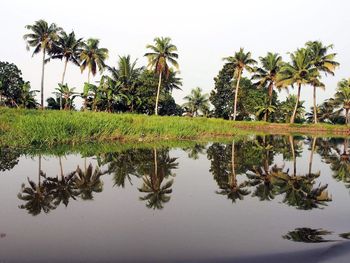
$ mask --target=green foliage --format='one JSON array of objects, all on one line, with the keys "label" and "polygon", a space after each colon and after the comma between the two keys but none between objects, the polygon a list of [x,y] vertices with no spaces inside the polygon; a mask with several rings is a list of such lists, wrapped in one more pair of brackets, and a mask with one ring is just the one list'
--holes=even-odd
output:
[{"label": "green foliage", "polygon": [[0,62],[0,106],[3,105],[10,107],[35,108],[37,104],[34,98],[37,91],[31,89],[30,82],[25,82],[22,78],[22,73],[15,64],[6,62]]},{"label": "green foliage", "polygon": [[202,94],[202,89],[198,87],[191,90],[191,94],[183,98],[188,101],[182,105],[186,108],[188,112],[190,112],[192,116],[199,116],[199,112],[200,110],[202,114],[206,116],[209,110],[209,105],[208,94]]}]

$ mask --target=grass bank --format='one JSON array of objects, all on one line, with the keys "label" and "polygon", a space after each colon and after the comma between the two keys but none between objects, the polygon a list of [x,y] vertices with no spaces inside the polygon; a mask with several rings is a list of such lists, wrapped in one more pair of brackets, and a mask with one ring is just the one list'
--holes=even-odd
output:
[{"label": "grass bank", "polygon": [[304,133],[323,136],[350,136],[349,127],[323,124],[315,125],[307,125],[273,124],[262,122],[236,122],[219,119],[150,116],[129,114],[112,114],[100,112],[82,112],[25,110],[1,108],[0,113],[0,144],[18,146],[51,146],[61,144],[77,144],[95,142],[121,141],[126,142],[157,142],[167,140],[206,140],[250,133],[274,133],[278,134],[293,133]]}]

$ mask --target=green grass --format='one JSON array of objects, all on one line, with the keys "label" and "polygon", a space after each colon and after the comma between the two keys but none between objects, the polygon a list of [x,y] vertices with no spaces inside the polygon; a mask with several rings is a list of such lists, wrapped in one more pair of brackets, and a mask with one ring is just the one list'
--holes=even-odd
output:
[{"label": "green grass", "polygon": [[278,133],[293,132],[300,133],[307,132],[314,133],[321,132],[330,135],[341,135],[347,136],[350,130],[344,126],[327,125],[323,124],[313,125],[305,125],[273,124],[262,122],[236,122],[219,119],[150,116],[131,114],[114,114],[99,112],[82,112],[26,110],[0,108],[0,145],[5,145],[25,147],[30,146],[51,146],[63,144],[75,145],[88,143],[117,141],[138,143],[183,140],[193,140],[206,141],[222,137],[229,137],[249,133]]}]

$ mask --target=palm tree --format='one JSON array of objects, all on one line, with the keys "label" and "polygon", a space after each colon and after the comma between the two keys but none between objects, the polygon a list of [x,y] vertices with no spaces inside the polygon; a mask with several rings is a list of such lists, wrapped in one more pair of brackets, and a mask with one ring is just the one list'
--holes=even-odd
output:
[{"label": "palm tree", "polygon": [[232,56],[224,58],[225,61],[227,61],[227,64],[232,65],[234,69],[234,72],[233,77],[236,81],[236,85],[234,102],[234,106],[233,111],[234,109],[233,116],[233,120],[236,120],[236,113],[238,94],[239,86],[241,77],[244,69],[248,71],[253,71],[253,69],[251,66],[257,63],[254,59],[251,58],[251,52],[249,52],[245,53],[243,48],[240,48],[240,51],[235,53],[234,56]]},{"label": "palm tree", "polygon": [[198,112],[199,110],[203,113],[205,114],[205,110],[209,109],[209,103],[208,94],[202,94],[202,89],[198,87],[191,90],[191,94],[184,97],[184,101],[185,100],[189,101],[185,103],[182,106],[188,108],[193,116],[198,116]]},{"label": "palm tree", "polygon": [[[79,61],[82,48],[83,45],[82,38],[76,39],[76,37],[74,31],[72,31],[68,36],[66,32],[62,31],[59,36],[59,38],[57,42],[55,42],[51,51],[51,58],[54,59],[64,59],[64,67],[61,81],[61,85],[65,84],[64,83],[65,76],[68,62],[72,62],[74,64],[78,66],[80,66]],[[61,95],[60,109],[62,109],[62,97]]]},{"label": "palm tree", "polygon": [[[255,83],[259,86],[258,87],[262,88],[267,86],[268,88],[269,103],[268,106],[270,107],[272,103],[273,91],[274,87],[276,86],[277,76],[282,64],[282,58],[278,53],[274,53],[268,52],[266,56],[264,57],[259,57],[259,59],[262,65],[263,66],[256,69],[255,68],[255,72],[251,79],[256,80],[259,82]],[[264,120],[268,120],[268,117],[269,111],[266,110],[265,113]]]},{"label": "palm tree", "polygon": [[312,79],[318,76],[318,71],[313,65],[311,58],[307,49],[301,48],[303,49],[299,49],[294,53],[290,54],[291,63],[285,63],[281,68],[280,72],[277,77],[277,86],[281,87],[285,87],[292,86],[296,84],[298,88],[297,97],[292,116],[291,115],[290,123],[294,123],[295,117],[297,112],[298,104],[299,106],[300,94],[302,85],[309,84]]},{"label": "palm tree", "polygon": [[266,104],[259,106],[255,107],[255,110],[257,110],[256,115],[259,118],[261,118],[262,113],[264,116],[263,118],[265,122],[268,120],[268,113],[272,113],[276,111],[276,106],[271,105],[271,103],[267,104]]},{"label": "palm tree", "polygon": [[[334,75],[334,69],[340,64],[334,60],[337,53],[332,53],[328,54],[328,51],[333,48],[333,45],[324,46],[320,41],[310,41],[306,43],[306,46],[309,51],[309,55],[311,59],[313,66],[320,72],[325,72],[323,73]],[[318,77],[310,83],[313,87],[313,94],[314,116],[314,123],[317,124],[316,103],[316,87],[323,87],[324,89],[324,84],[321,83]]]},{"label": "palm tree", "polygon": [[62,108],[62,96],[64,99],[64,110],[70,110],[73,105],[73,101],[78,95],[78,93],[73,90],[75,90],[74,86],[73,88],[68,87],[68,85],[67,84],[63,85],[64,84],[58,84],[60,88],[56,88],[56,95],[59,95],[61,99],[60,100],[60,108]]},{"label": "palm tree", "polygon": [[349,114],[350,108],[350,78],[348,79],[343,79],[339,82],[338,83],[337,91],[335,95],[335,100],[337,104],[341,105],[341,106],[345,112],[345,121],[347,125],[350,123],[350,118]]},{"label": "palm tree", "polygon": [[24,35],[24,39],[27,43],[27,51],[30,47],[34,48],[32,56],[42,51],[42,66],[41,87],[41,108],[44,109],[44,83],[45,55],[50,51],[53,46],[53,44],[58,38],[59,33],[62,29],[58,27],[53,23],[49,25],[46,21],[42,20],[38,20],[32,25],[27,25],[25,28],[31,31],[30,33]]},{"label": "palm tree", "polygon": [[144,67],[138,68],[136,66],[137,59],[131,62],[130,54],[126,56],[119,56],[118,68],[113,67],[108,69],[111,71],[112,79],[118,83],[121,91],[125,94],[127,94],[128,99],[128,103],[130,106],[130,112],[133,112],[136,102],[140,100],[136,93],[138,79]]},{"label": "palm tree", "polygon": [[[89,38],[86,42],[82,47],[82,50],[80,54],[81,66],[80,66],[82,73],[87,67],[88,69],[88,84],[90,84],[90,77],[91,73],[94,77],[99,69],[100,72],[102,72],[106,66],[105,61],[108,57],[108,49],[104,48],[99,48],[99,43],[101,42],[97,39]],[[85,100],[84,104],[85,110],[86,108],[86,102]]]},{"label": "palm tree", "polygon": [[147,45],[146,48],[152,51],[144,54],[148,59],[148,68],[154,69],[155,73],[159,75],[156,100],[155,111],[155,115],[158,115],[158,107],[159,97],[162,80],[163,74],[165,75],[165,78],[168,78],[170,70],[168,63],[178,69],[179,66],[176,60],[178,57],[177,51],[177,47],[171,43],[171,38],[167,37],[163,37],[159,38],[158,37],[154,39],[154,45]]},{"label": "palm tree", "polygon": [[29,82],[26,82],[22,85],[20,94],[18,100],[19,105],[24,108],[35,108],[37,107],[37,103],[35,99],[35,94],[40,91],[36,90],[31,90],[31,87]]}]

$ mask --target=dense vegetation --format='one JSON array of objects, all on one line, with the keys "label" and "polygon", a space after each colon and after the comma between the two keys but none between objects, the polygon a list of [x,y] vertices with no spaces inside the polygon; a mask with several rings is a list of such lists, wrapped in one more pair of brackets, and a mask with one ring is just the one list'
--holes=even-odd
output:
[{"label": "dense vegetation", "polygon": [[[154,43],[146,46],[147,50],[145,54],[149,62],[148,67],[137,66],[137,60],[132,60],[130,56],[120,56],[116,66],[107,65],[108,49],[100,47],[100,41],[95,38],[84,39],[77,37],[74,31],[67,33],[55,24],[50,24],[43,20],[39,20],[32,25],[25,26],[28,31],[24,36],[28,50],[32,49],[33,55],[42,54],[42,74],[40,91],[41,97],[39,105],[34,98],[38,90],[31,90],[30,83],[22,79],[21,72],[16,65],[6,62],[0,62],[0,106],[20,108],[44,108],[44,97],[43,99],[45,64],[54,59],[63,60],[63,71],[53,97],[47,99],[47,109],[75,110],[75,98],[80,97],[84,100],[81,110],[102,111],[113,113],[138,113],[150,115],[180,115],[201,116],[238,120],[263,120],[268,122],[313,123],[322,122],[332,124],[350,124],[350,80],[344,79],[340,81],[333,97],[318,105],[316,94],[318,88],[326,88],[322,80],[326,74],[334,75],[339,64],[336,60],[336,53],[331,53],[332,45],[324,45],[318,41],[308,41],[305,46],[291,53],[289,61],[283,61],[282,56],[269,51],[265,57],[259,57],[259,62],[253,59],[253,55],[242,48],[231,56],[224,58],[225,63],[215,79],[215,86],[210,95],[202,93],[201,87],[194,88],[189,95],[184,97],[185,103],[181,106],[175,103],[172,93],[173,89],[181,89],[182,83],[179,73],[177,48],[168,37],[155,38]],[[69,63],[79,67],[82,73],[87,70],[87,81],[79,91],[64,81]],[[302,89],[313,88],[313,106],[310,112],[305,112],[304,102],[300,100]],[[285,101],[280,101],[276,90],[297,88],[297,94],[288,96]],[[90,75],[95,76],[98,71],[102,77],[92,84]],[[214,106],[212,110],[209,102]]]}]

